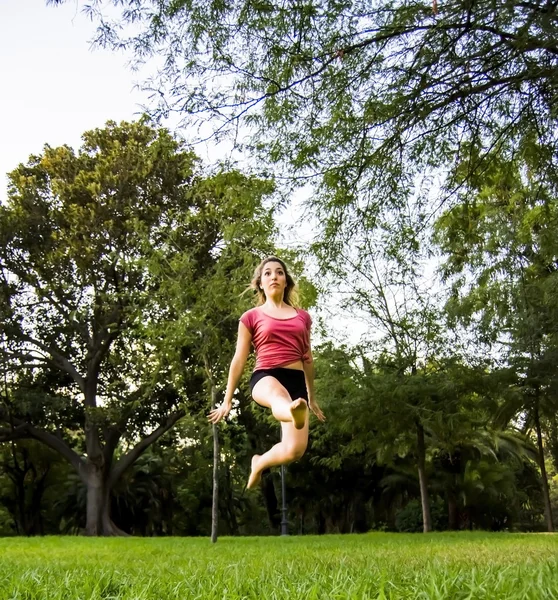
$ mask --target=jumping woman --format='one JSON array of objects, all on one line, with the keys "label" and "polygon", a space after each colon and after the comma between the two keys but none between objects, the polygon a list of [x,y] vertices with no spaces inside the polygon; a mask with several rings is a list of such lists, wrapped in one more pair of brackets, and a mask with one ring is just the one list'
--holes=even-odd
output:
[{"label": "jumping woman", "polygon": [[263,260],[256,269],[250,286],[256,290],[258,297],[258,305],[240,317],[236,350],[230,366],[227,387],[223,403],[209,413],[209,421],[216,423],[228,415],[232,406],[232,398],[245,366],[252,344],[256,353],[256,365],[250,381],[252,397],[259,405],[271,409],[273,416],[281,423],[282,431],[281,441],[262,455],[253,455],[251,463],[251,472],[246,488],[252,488],[260,482],[263,471],[271,467],[289,463],[302,457],[307,447],[309,427],[309,409],[323,422],[325,418],[316,401],[314,394],[314,373],[310,342],[311,317],[307,312],[293,306],[293,292],[295,283],[282,260],[272,256]]}]

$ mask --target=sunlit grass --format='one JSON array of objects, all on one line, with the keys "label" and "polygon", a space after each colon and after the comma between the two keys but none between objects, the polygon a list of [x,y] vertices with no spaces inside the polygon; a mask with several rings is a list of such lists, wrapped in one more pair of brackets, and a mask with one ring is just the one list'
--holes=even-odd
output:
[{"label": "sunlit grass", "polygon": [[92,599],[149,600],[184,599],[288,599],[353,600],[380,599],[456,599],[527,600],[558,599],[558,536],[547,535],[471,533],[416,535],[373,533],[365,535],[306,537],[221,538],[215,546],[203,538],[105,539],[58,537],[26,539],[22,538],[0,538],[0,600],[17,599],[87,600]]}]

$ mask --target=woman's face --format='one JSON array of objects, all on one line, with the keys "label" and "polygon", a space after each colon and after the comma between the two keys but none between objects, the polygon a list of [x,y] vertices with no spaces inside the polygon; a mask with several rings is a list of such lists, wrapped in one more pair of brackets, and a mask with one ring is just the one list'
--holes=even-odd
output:
[{"label": "woman's face", "polygon": [[285,271],[280,263],[275,261],[270,261],[264,265],[261,275],[261,286],[267,298],[268,297],[276,297],[283,298],[284,293],[287,283]]}]

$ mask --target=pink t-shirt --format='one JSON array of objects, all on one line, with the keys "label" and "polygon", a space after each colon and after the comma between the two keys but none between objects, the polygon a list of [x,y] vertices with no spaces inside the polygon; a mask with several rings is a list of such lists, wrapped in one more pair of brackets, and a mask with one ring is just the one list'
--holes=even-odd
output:
[{"label": "pink t-shirt", "polygon": [[256,353],[256,361],[255,370],[274,368],[301,360],[310,363],[310,339],[311,317],[305,310],[297,309],[297,316],[285,319],[280,319],[266,315],[260,306],[247,311],[240,317],[240,321],[245,325],[252,335],[252,340]]}]

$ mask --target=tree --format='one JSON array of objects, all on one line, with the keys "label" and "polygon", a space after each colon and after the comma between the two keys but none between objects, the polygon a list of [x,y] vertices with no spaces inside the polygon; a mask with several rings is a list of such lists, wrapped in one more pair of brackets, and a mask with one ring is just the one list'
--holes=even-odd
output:
[{"label": "tree", "polygon": [[70,467],[58,453],[33,440],[19,440],[0,446],[0,480],[4,481],[0,494],[0,504],[6,508],[12,518],[14,534],[28,536],[60,533],[52,506],[52,501],[65,493],[65,481]]},{"label": "tree", "polygon": [[[190,268],[181,273],[184,295],[195,299],[200,291],[196,285],[225,236],[223,213],[229,214],[234,195],[211,193],[200,174],[195,155],[163,129],[153,129],[144,118],[137,123],[107,124],[106,128],[84,133],[82,149],[76,154],[70,147],[49,148],[11,173],[7,205],[0,207],[0,331],[4,341],[2,352],[17,395],[0,404],[0,440],[34,438],[60,453],[75,469],[87,488],[86,532],[95,536],[121,533],[110,517],[110,491],[141,454],[185,415],[187,405],[200,396],[196,350],[187,340],[172,340],[181,346],[186,367],[178,378],[169,366],[156,325],[173,310],[159,293],[165,279],[156,264],[186,252]],[[30,392],[36,378],[48,378],[51,386],[50,403],[38,404]],[[248,184],[247,196],[257,204],[269,188],[244,179],[238,185]]]},{"label": "tree", "polygon": [[[433,386],[427,384],[426,365],[433,365],[444,352],[444,337],[441,331],[440,312],[431,282],[427,282],[424,274],[427,255],[421,242],[423,237],[411,206],[406,204],[407,209],[395,212],[385,207],[378,209],[373,227],[355,227],[352,221],[344,221],[337,225],[336,241],[328,240],[313,244],[322,270],[343,293],[342,310],[358,319],[367,327],[361,342],[362,356],[367,372],[377,370],[378,376],[370,391],[375,417],[383,422],[381,437],[389,444],[395,439],[406,438],[405,445],[411,449],[416,460],[423,513],[424,532],[430,531],[429,499],[426,469],[427,452],[425,428],[433,410],[443,412],[433,397]],[[351,244],[346,244],[343,238],[351,240]]]},{"label": "tree", "polygon": [[544,454],[542,425],[546,415],[551,421],[556,412],[555,375],[558,323],[556,285],[558,281],[557,208],[556,195],[558,178],[544,159],[546,149],[530,138],[524,138],[515,150],[499,148],[481,160],[483,172],[473,177],[466,175],[467,167],[459,164],[452,177],[464,188],[458,202],[438,218],[435,238],[446,258],[443,270],[446,281],[453,283],[447,305],[453,320],[460,320],[474,329],[479,341],[497,349],[510,365],[512,382],[506,401],[497,411],[504,427],[513,419],[521,418],[530,427],[534,427],[538,446],[548,531],[553,529]]},{"label": "tree", "polygon": [[[269,2],[206,3],[187,0],[113,0],[115,20],[103,14],[101,1],[87,4],[90,15],[100,23],[96,44],[132,50],[139,62],[161,55],[162,69],[145,85],[153,91],[152,113],[161,117],[177,110],[187,123],[212,120],[214,135],[238,134],[240,124],[247,124],[245,146],[266,159],[266,164],[305,183],[311,177],[322,186],[312,199],[317,210],[316,229],[334,249],[344,249],[360,243],[359,235],[376,229],[384,209],[393,209],[399,233],[404,231],[405,219],[397,220],[409,205],[414,215],[413,227],[424,232],[442,207],[450,206],[458,194],[474,190],[470,182],[483,176],[497,149],[511,159],[515,148],[527,140],[538,148],[539,171],[555,182],[557,148],[556,105],[558,51],[554,32],[558,15],[556,3],[537,0],[530,2],[449,0],[435,9],[428,0],[341,3],[322,0],[281,4]],[[50,0],[51,5],[65,0]]]},{"label": "tree", "polygon": [[373,445],[366,440],[357,437],[351,425],[358,416],[355,410],[358,403],[360,373],[355,364],[355,353],[343,347],[335,347],[330,342],[313,348],[316,377],[316,391],[328,420],[325,425],[313,419],[311,425],[310,447],[302,459],[288,467],[289,509],[297,517],[300,532],[322,533],[366,531],[369,527],[365,512],[366,503],[370,500],[376,483],[374,476],[376,469]]},{"label": "tree", "polygon": [[[227,3],[184,0],[111,0],[116,9],[103,14],[103,3],[97,0],[83,7],[99,25],[95,42],[102,46],[130,50],[139,63],[161,56],[161,69],[145,86],[153,92],[153,114],[164,116],[176,110],[186,122],[212,120],[214,134],[237,133],[239,122],[250,126],[252,149],[261,149],[269,161],[291,166],[296,176],[316,176],[324,187],[318,199],[324,224],[334,227],[347,207],[358,207],[372,217],[379,205],[395,205],[410,192],[414,174],[435,173],[443,179],[443,168],[459,160],[473,175],[480,167],[473,147],[490,149],[506,140],[516,140],[529,131],[548,147],[547,164],[556,165],[556,114],[558,49],[555,33],[558,16],[557,3],[544,0],[514,2],[507,0],[448,0],[435,7],[427,0],[338,3],[330,0],[291,1],[286,3],[240,1]],[[442,190],[428,212],[434,211],[455,189]],[[50,4],[60,4],[65,0],[46,0]]]}]

